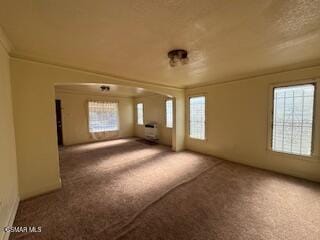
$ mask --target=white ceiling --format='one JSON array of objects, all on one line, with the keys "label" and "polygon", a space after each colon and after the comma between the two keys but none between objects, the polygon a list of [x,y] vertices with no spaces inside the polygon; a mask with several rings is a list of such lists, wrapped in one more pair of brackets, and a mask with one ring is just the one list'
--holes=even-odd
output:
[{"label": "white ceiling", "polygon": [[[110,96],[121,97],[140,97],[145,96],[154,95],[155,93],[150,92],[142,88],[129,87],[111,84],[66,84],[62,85],[56,85],[54,89],[58,92],[75,93],[83,94],[96,95]],[[110,87],[110,91],[102,92],[101,90],[101,86],[103,85],[108,86]]]},{"label": "white ceiling", "polygon": [[[249,76],[320,64],[320,0],[240,0],[234,1],[216,0],[69,0],[0,0],[0,24],[14,45],[13,56],[26,57],[54,63],[61,64],[136,80],[171,86],[184,87],[202,83],[226,81]],[[188,65],[172,68],[168,64],[167,52],[174,48],[184,48],[190,52],[190,61]]]}]

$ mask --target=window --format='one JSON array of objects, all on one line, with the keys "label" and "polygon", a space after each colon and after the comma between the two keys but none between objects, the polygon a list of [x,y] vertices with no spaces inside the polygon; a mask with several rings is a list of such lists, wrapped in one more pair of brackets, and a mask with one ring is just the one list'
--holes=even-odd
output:
[{"label": "window", "polygon": [[138,125],[142,125],[144,124],[143,115],[143,103],[138,103],[137,106],[137,123]]},{"label": "window", "polygon": [[206,119],[205,106],[206,99],[205,96],[199,96],[195,97],[190,97],[189,102],[189,136],[192,138],[204,140],[205,138],[205,123]]},{"label": "window", "polygon": [[118,108],[118,103],[112,102],[103,102],[89,101],[88,105],[89,113],[89,133],[102,132],[115,131],[119,130]]},{"label": "window", "polygon": [[172,99],[168,99],[167,101],[166,99],[166,127],[168,128],[172,128],[173,126],[173,101]]},{"label": "window", "polygon": [[274,88],[273,93],[273,106],[272,139],[272,150],[280,152],[302,155],[311,155],[312,147],[313,121],[314,98],[315,90],[315,84],[306,84],[304,85],[300,85]]}]

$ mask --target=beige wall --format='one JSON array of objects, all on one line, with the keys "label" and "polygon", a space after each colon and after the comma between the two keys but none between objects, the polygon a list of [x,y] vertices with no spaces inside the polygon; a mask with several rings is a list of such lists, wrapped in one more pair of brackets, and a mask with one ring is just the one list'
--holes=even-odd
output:
[{"label": "beige wall", "polygon": [[63,137],[64,145],[68,145],[93,141],[97,141],[89,134],[88,123],[88,100],[109,101],[114,101],[118,102],[119,112],[119,121],[120,130],[116,136],[99,138],[99,140],[106,139],[114,138],[133,137],[133,99],[129,97],[111,97],[92,95],[88,95],[81,93],[75,93],[56,91],[56,99],[61,99],[62,109],[62,118]]},{"label": "beige wall", "polygon": [[[185,117],[185,99],[183,90],[170,88],[163,88],[135,82],[115,79],[111,77],[51,65],[11,58],[11,73],[18,166],[20,195],[23,199],[56,189],[60,187],[59,165],[56,133],[54,100],[55,96],[54,85],[65,83],[106,83],[142,87],[161,94],[174,96],[175,102],[175,114],[176,126],[172,129],[173,149],[182,150],[185,142],[188,149],[210,154],[230,160],[306,178],[320,181],[320,170],[319,159],[303,159],[289,155],[276,154],[267,150],[268,110],[270,84],[288,81],[292,81],[320,76],[320,67],[299,70],[270,75],[253,79],[248,79],[231,83],[222,84],[190,89],[185,90],[187,95],[192,94],[206,93],[208,97],[208,138],[206,142],[190,140],[187,135],[184,139],[185,127],[184,121]],[[319,112],[317,110],[317,119],[320,119]],[[158,110],[153,105],[152,110]]]},{"label": "beige wall", "polygon": [[172,145],[172,128],[167,128],[166,125],[165,112],[166,114],[165,106],[165,102],[168,97],[161,95],[153,95],[144,97],[135,98],[135,104],[134,108],[135,114],[135,118],[134,122],[135,126],[135,135],[139,137],[144,137],[144,125],[137,125],[136,108],[136,103],[144,103],[144,122],[145,124],[149,122],[154,121],[158,123],[159,142],[166,145]]},{"label": "beige wall", "polygon": [[9,61],[9,57],[2,45],[0,40],[0,239],[2,239],[4,235],[3,228],[9,225],[10,217],[14,214],[15,208],[19,198],[18,193],[17,167],[16,162],[16,146],[15,142],[13,118],[11,94],[10,72]]},{"label": "beige wall", "polygon": [[[59,188],[61,186],[60,179],[56,130],[55,115],[55,93],[54,84],[87,83],[93,83],[116,84],[144,88],[147,90],[161,94],[170,95],[181,99],[183,96],[183,90],[175,88],[158,86],[151,84],[137,82],[69,68],[25,60],[17,58],[11,58],[11,75],[14,112],[19,178],[20,197],[24,199],[34,196]],[[184,138],[176,137],[176,150],[182,150]],[[174,134],[178,136],[183,135],[180,131],[185,130],[180,128],[175,130]],[[181,106],[175,110],[180,115],[185,111]],[[185,119],[179,117],[177,121],[182,121]],[[181,122],[182,126],[185,122]]]},{"label": "beige wall", "polygon": [[174,111],[173,109],[174,115],[174,127],[172,131],[172,142],[173,146],[172,146],[174,150],[184,150],[185,148],[185,136],[186,136],[185,132],[186,118],[185,111],[186,107],[185,100],[185,94],[184,94],[174,98]]},{"label": "beige wall", "polygon": [[267,127],[271,125],[267,118],[270,111],[270,94],[272,85],[292,81],[298,81],[304,79],[311,79],[320,75],[320,67],[310,68],[276,74],[229,83],[200,87],[186,90],[186,95],[206,94],[207,98],[207,141],[192,140],[188,136],[188,125],[186,125],[186,147],[191,150],[209,154],[229,160],[276,171],[313,180],[320,181],[319,139],[320,113],[319,109],[320,101],[320,95],[318,90],[317,94],[316,124],[315,141],[315,154],[314,158],[299,157],[291,155],[272,152],[267,148],[270,138]]},{"label": "beige wall", "polygon": [[59,168],[55,116],[55,107],[54,102],[55,96],[53,84],[46,80],[55,73],[46,71],[46,69],[36,69],[31,66],[25,65],[16,65],[14,60],[11,59],[11,70],[12,88],[14,112],[14,119],[16,134],[17,156],[18,163],[19,181],[20,197],[24,199],[44,193],[61,187]]},{"label": "beige wall", "polygon": [[[208,140],[204,142],[191,140],[185,135],[185,100],[184,91],[179,89],[163,87],[110,77],[94,73],[14,58],[11,58],[11,76],[18,165],[20,197],[24,199],[59,188],[60,184],[54,101],[55,97],[54,85],[66,83],[92,83],[117,84],[143,88],[161,94],[173,96],[175,100],[175,108],[174,117],[177,125],[172,129],[173,150],[182,150],[186,144],[187,148],[193,150],[259,167],[273,170],[315,180],[320,180],[319,160],[307,160],[285,155],[273,153],[267,150],[268,102],[268,94],[271,83],[297,80],[320,76],[320,67],[305,69],[277,74],[225,84],[213,85],[200,88],[187,89],[186,94],[208,93]],[[320,119],[319,110],[316,117]]]}]

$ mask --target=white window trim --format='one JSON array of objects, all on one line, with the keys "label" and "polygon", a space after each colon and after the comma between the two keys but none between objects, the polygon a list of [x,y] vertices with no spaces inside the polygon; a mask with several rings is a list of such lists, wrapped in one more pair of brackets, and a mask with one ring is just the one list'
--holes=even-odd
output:
[{"label": "white window trim", "polygon": [[[320,123],[319,124],[320,118],[319,113],[320,107],[318,102],[320,97],[319,86],[319,79],[303,79],[305,80],[290,81],[275,83],[270,84],[269,88],[268,107],[268,112],[267,147],[267,151],[274,155],[281,156],[286,156],[294,158],[294,159],[310,161],[319,161],[319,137],[320,131],[319,127]],[[313,121],[312,141],[311,154],[310,156],[306,155],[302,155],[291,153],[276,151],[272,149],[273,125],[273,100],[274,88],[301,85],[305,84],[315,84],[314,100]]]},{"label": "white window trim", "polygon": [[[207,125],[208,119],[208,98],[207,93],[201,93],[197,94],[189,95],[187,97],[187,109],[186,113],[187,117],[186,116],[187,122],[187,135],[190,140],[195,141],[207,142],[208,140],[208,123]],[[201,96],[205,97],[205,135],[204,139],[194,138],[190,136],[190,98],[197,97],[203,97]]]},{"label": "white window trim", "polygon": [[[165,99],[165,127],[169,129],[173,129],[174,123],[174,102],[172,98],[169,98]],[[168,127],[167,122],[167,101],[172,101],[172,126],[170,127]]]},{"label": "white window trim", "polygon": [[[144,115],[145,111],[145,107],[143,102],[137,102],[135,107],[136,109],[136,124],[139,126],[144,126],[144,119],[145,113]],[[142,119],[142,123],[141,125],[138,121],[138,104],[142,104],[143,107],[142,112],[143,114]]]}]

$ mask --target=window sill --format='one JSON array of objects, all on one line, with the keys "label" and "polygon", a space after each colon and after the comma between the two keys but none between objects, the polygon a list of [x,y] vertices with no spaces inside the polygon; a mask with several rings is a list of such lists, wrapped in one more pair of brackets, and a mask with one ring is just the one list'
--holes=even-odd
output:
[{"label": "window sill", "polygon": [[203,142],[207,142],[207,138],[203,139],[195,138],[188,136],[190,140]]},{"label": "window sill", "polygon": [[115,130],[111,130],[99,131],[90,131],[92,132],[89,131],[90,134],[97,134],[102,133],[115,132],[119,131],[119,129]]},{"label": "window sill", "polygon": [[292,153],[281,152],[275,151],[271,149],[268,149],[268,152],[273,155],[281,157],[290,157],[296,160],[312,162],[316,162],[320,163],[319,158],[319,156],[315,155],[309,155],[311,156],[305,155],[300,155]]}]

